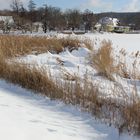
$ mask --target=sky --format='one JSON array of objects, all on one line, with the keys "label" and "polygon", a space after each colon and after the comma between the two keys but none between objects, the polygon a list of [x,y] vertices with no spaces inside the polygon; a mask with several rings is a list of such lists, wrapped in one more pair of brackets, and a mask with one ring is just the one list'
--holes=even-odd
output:
[{"label": "sky", "polygon": [[[139,12],[140,10],[140,0],[34,0],[35,4],[36,2],[37,7],[43,6],[45,4],[51,5],[52,6],[59,7],[64,10],[67,9],[76,8],[83,11],[86,9],[88,9],[96,13],[105,12]],[[0,9],[8,9],[10,4],[12,0],[0,0]],[[24,3],[23,4],[27,6],[29,0],[20,0]]]}]

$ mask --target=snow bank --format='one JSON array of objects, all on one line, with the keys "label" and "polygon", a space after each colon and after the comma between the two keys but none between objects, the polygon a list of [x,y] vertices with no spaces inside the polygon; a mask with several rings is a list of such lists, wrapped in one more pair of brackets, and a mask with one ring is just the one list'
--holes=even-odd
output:
[{"label": "snow bank", "polygon": [[64,105],[63,103],[56,101],[51,101],[47,98],[37,95],[19,87],[9,84],[4,81],[0,81],[0,136],[2,140],[59,140],[94,140],[92,139],[101,140],[138,140],[138,138],[125,135],[120,136],[115,128],[111,127],[107,127],[107,126],[102,124],[97,121],[93,120],[91,116],[85,113],[80,112],[79,110],[72,106],[68,105]]}]

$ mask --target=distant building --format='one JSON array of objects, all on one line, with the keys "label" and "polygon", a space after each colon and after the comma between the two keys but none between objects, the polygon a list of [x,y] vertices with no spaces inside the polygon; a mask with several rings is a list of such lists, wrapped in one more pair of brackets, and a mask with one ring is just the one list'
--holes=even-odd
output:
[{"label": "distant building", "polygon": [[119,33],[126,33],[130,32],[130,27],[128,26],[118,26],[114,27],[114,32]]},{"label": "distant building", "polygon": [[95,25],[95,29],[99,31],[103,31],[110,32],[114,31],[114,27],[115,27],[119,25],[119,20],[116,18],[104,17],[100,19],[99,22]]},{"label": "distant building", "polygon": [[11,29],[14,25],[14,21],[12,16],[0,16],[0,30],[2,30],[4,34],[5,33],[9,33]]},{"label": "distant building", "polygon": [[0,16],[0,22],[3,22],[5,24],[9,24],[10,25],[14,24],[14,21],[12,16]]}]

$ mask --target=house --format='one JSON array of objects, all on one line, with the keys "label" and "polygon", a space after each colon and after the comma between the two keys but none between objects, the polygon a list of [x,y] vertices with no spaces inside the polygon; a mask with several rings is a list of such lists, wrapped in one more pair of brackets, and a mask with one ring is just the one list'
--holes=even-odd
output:
[{"label": "house", "polygon": [[9,24],[10,25],[14,24],[14,21],[12,16],[0,16],[0,22],[3,22],[5,24]]},{"label": "house", "polygon": [[128,26],[117,26],[114,28],[114,32],[119,33],[126,33],[130,32],[130,27]]},{"label": "house", "polygon": [[105,17],[101,18],[98,22],[97,24],[96,22],[95,28],[96,30],[101,31],[110,32],[114,31],[114,27],[118,26],[119,22],[120,21],[116,18]]},{"label": "house", "polygon": [[11,29],[14,25],[14,21],[12,16],[0,16],[0,30],[4,31],[3,32],[3,33],[7,33],[10,32]]}]

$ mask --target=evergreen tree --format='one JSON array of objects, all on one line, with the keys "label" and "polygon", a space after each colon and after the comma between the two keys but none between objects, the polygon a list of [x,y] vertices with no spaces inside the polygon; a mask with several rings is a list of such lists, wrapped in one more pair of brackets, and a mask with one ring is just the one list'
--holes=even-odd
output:
[{"label": "evergreen tree", "polygon": [[29,0],[29,2],[28,6],[29,12],[31,12],[35,11],[36,7],[36,5],[33,0]]}]

